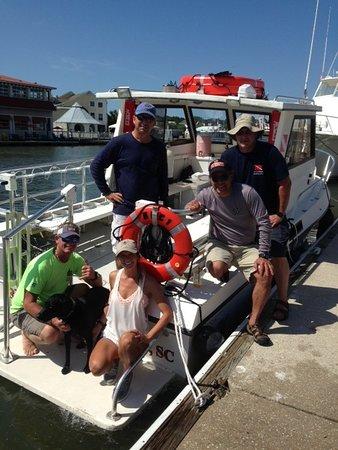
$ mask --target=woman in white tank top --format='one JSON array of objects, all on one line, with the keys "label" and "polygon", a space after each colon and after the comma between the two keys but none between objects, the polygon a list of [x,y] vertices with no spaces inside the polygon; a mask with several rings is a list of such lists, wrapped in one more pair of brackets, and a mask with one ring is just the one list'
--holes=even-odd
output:
[{"label": "woman in white tank top", "polygon": [[[133,363],[146,348],[149,343],[156,335],[160,333],[170,320],[172,311],[165,298],[162,286],[153,277],[142,271],[138,265],[138,251],[134,241],[127,239],[117,243],[116,252],[117,263],[122,269],[110,273],[110,282],[111,290],[108,307],[106,313],[106,327],[103,333],[103,338],[98,341],[91,355],[89,363],[90,369],[94,376],[99,376],[108,372],[120,358],[125,371]],[[153,327],[149,330],[146,309],[150,300],[155,301],[161,313],[161,317]]]}]

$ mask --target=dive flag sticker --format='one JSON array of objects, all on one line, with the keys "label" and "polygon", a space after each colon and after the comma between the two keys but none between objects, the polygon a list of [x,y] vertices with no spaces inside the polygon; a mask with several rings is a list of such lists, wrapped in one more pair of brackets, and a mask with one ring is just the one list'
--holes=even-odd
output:
[{"label": "dive flag sticker", "polygon": [[254,174],[263,174],[263,166],[260,164],[254,164],[253,170],[254,168]]}]

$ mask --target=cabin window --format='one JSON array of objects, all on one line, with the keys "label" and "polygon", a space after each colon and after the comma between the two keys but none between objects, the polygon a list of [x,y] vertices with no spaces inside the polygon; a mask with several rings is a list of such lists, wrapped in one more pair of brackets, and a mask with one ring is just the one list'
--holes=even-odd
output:
[{"label": "cabin window", "polygon": [[161,140],[171,145],[187,143],[188,142],[192,142],[191,133],[188,126],[185,109],[182,107],[166,107],[156,106],[156,123],[152,131],[152,135],[156,138]]},{"label": "cabin window", "polygon": [[266,113],[267,114],[253,112],[243,111],[235,111],[235,120],[237,120],[240,115],[243,114],[248,114],[253,116],[255,120],[255,125],[263,130],[261,136],[259,136],[259,140],[267,142],[269,137],[270,123],[270,115]]},{"label": "cabin window", "polygon": [[228,116],[225,110],[212,109],[198,108],[193,108],[191,109],[194,122],[194,126],[197,134],[207,135],[210,136],[212,143],[217,143],[222,144],[231,143],[231,139],[227,133],[228,129]]},{"label": "cabin window", "polygon": [[313,153],[314,144],[312,136],[315,134],[312,131],[314,127],[314,122],[309,118],[295,118],[293,122],[285,157],[286,161],[289,165],[293,165],[298,164],[312,157]]}]

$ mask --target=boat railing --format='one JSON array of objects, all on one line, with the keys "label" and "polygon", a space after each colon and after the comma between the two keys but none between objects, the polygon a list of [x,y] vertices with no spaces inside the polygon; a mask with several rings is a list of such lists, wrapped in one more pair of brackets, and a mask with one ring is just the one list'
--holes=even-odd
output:
[{"label": "boat railing", "polygon": [[325,114],[319,113],[317,113],[316,116],[317,120],[316,121],[316,131],[327,132],[331,134],[338,134],[338,116],[333,116]]},{"label": "boat railing", "polygon": [[[329,180],[332,172],[336,163],[336,161],[334,157],[329,153],[325,150],[316,148],[316,174],[325,180],[326,184]],[[319,158],[322,159],[323,163],[320,165],[323,167],[320,171],[319,175],[318,172],[318,166],[317,168]]]},{"label": "boat railing", "polygon": [[306,98],[302,97],[297,97],[281,95],[277,95],[274,99],[276,101],[282,101],[286,103],[297,103],[301,104],[314,105],[314,101],[311,99]]},{"label": "boat railing", "polygon": [[156,342],[156,339],[152,339],[144,351],[139,357],[123,374],[119,380],[113,392],[112,397],[112,409],[107,414],[107,418],[111,419],[115,421],[119,420],[122,416],[117,412],[118,394],[122,387],[125,381],[129,374],[133,372],[134,370],[139,364],[145,356],[150,350]]},{"label": "boat railing", "polygon": [[[48,164],[13,169],[13,170],[0,172],[0,184],[5,189],[0,191],[0,222],[5,220],[6,215],[5,211],[9,211],[10,216],[20,215],[26,218],[39,209],[42,203],[48,203],[54,195],[69,183],[77,185],[78,199],[80,205],[84,206],[87,202],[100,195],[90,174],[89,170],[91,160],[86,160],[78,160],[70,162],[58,162],[52,165]],[[15,219],[13,219],[8,229],[13,227]]]},{"label": "boat railing", "polygon": [[4,344],[3,350],[0,354],[0,360],[5,363],[10,363],[14,358],[10,350],[9,324],[10,302],[10,282],[14,280],[19,281],[16,266],[21,267],[22,247],[22,242],[23,232],[31,227],[34,222],[46,212],[62,201],[66,202],[68,206],[68,220],[73,222],[73,206],[76,195],[76,185],[69,184],[61,190],[61,194],[56,198],[43,207],[33,215],[17,225],[2,237],[3,265],[3,292]]}]

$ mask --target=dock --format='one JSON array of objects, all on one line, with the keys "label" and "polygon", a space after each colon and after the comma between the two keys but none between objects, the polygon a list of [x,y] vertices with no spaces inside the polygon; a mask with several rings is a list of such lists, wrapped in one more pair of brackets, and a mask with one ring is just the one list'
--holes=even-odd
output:
[{"label": "dock", "polygon": [[228,394],[222,398],[215,401],[200,417],[179,445],[170,448],[189,449],[221,448],[226,449],[303,449],[307,448],[326,449],[337,449],[338,435],[338,359],[337,355],[338,329],[337,321],[338,277],[338,235],[336,226],[329,242],[315,262],[310,265],[300,280],[292,285],[289,294],[290,312],[289,319],[284,322],[273,322],[268,331],[273,343],[272,347],[261,347],[253,343],[244,356],[233,368],[228,378]]}]

